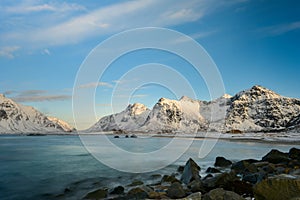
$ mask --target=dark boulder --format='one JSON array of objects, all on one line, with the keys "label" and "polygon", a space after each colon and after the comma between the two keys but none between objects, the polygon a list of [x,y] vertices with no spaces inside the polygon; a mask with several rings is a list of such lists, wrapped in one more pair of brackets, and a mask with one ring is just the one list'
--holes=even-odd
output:
[{"label": "dark boulder", "polygon": [[102,199],[107,197],[108,193],[107,189],[98,189],[94,191],[87,194],[83,199],[91,199],[95,200]]},{"label": "dark boulder", "polygon": [[244,200],[244,198],[243,198],[239,195],[234,192],[230,191],[227,191],[222,188],[217,188],[212,190],[203,196],[203,200]]},{"label": "dark boulder", "polygon": [[295,148],[291,148],[289,151],[288,156],[289,154],[289,158],[299,160],[300,162],[300,149]]},{"label": "dark boulder", "polygon": [[220,173],[221,171],[215,168],[211,167],[209,167],[206,171],[206,173]]},{"label": "dark boulder", "polygon": [[167,196],[171,198],[182,198],[186,196],[186,194],[181,184],[177,182],[174,183],[173,182],[169,188],[168,188],[167,192]]},{"label": "dark boulder", "polygon": [[131,184],[127,185],[130,186],[134,186],[143,185],[144,183],[142,181],[138,180],[133,180]]},{"label": "dark boulder", "polygon": [[204,185],[206,189],[211,190],[209,189],[220,188],[225,188],[223,189],[231,188],[232,184],[235,180],[239,180],[239,176],[238,178],[234,172],[226,173],[228,172],[226,172],[207,179],[203,180],[203,185]]},{"label": "dark boulder", "polygon": [[171,175],[172,176],[168,175],[164,175],[162,178],[161,183],[167,183],[165,182],[169,183],[180,182],[175,176]]},{"label": "dark boulder", "polygon": [[192,191],[191,192],[195,193],[196,192],[205,192],[205,189],[202,182],[200,181],[194,180],[188,184],[188,188]]},{"label": "dark boulder", "polygon": [[143,189],[139,188],[134,188],[130,190],[127,194],[127,199],[144,199],[148,198],[148,196],[147,191],[146,193]]},{"label": "dark boulder", "polygon": [[227,158],[221,157],[216,157],[215,163],[214,166],[219,167],[227,167],[231,165],[233,163],[231,161],[226,159]]},{"label": "dark boulder", "polygon": [[255,199],[260,200],[267,200],[271,199],[274,200],[293,199],[300,198],[300,180],[298,179],[287,178],[277,177],[273,177],[264,180],[254,186],[254,193]]},{"label": "dark boulder", "polygon": [[200,177],[201,178],[199,174],[200,169],[201,169],[194,160],[190,158],[187,162],[185,166],[181,177],[181,181],[186,184],[190,183],[191,181],[196,180],[200,181]]},{"label": "dark boulder", "polygon": [[179,166],[177,169],[177,170],[179,173],[183,173],[184,167],[185,166]]},{"label": "dark boulder", "polygon": [[273,149],[261,159],[263,160],[261,161],[265,161],[276,164],[280,163],[284,163],[290,161],[289,155],[288,153],[284,153],[278,150],[274,149]]},{"label": "dark boulder", "polygon": [[242,180],[246,182],[248,182],[252,184],[255,184],[262,181],[263,179],[267,177],[267,174],[264,172],[258,172],[256,173],[249,173],[243,176]]},{"label": "dark boulder", "polygon": [[118,194],[119,195],[124,193],[124,187],[120,186],[118,186],[114,188],[110,193],[111,194]]},{"label": "dark boulder", "polygon": [[244,172],[250,164],[254,163],[259,162],[258,160],[250,159],[245,159],[247,160],[242,160],[232,164],[232,165],[231,169],[235,171],[236,173],[240,174]]}]

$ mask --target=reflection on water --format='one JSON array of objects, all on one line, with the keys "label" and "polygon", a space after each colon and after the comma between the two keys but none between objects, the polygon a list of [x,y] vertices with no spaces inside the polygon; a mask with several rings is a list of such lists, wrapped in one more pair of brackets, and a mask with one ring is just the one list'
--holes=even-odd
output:
[{"label": "reflection on water", "polygon": [[[0,136],[0,199],[36,199],[40,198],[42,194],[58,194],[67,187],[74,187],[80,196],[84,192],[90,189],[91,185],[106,186],[111,187],[117,183],[128,184],[133,178],[142,179],[149,179],[151,174],[170,174],[176,171],[177,165],[184,165],[190,156],[198,162],[204,172],[208,166],[213,165],[216,156],[223,156],[231,160],[237,160],[249,158],[259,159],[273,148],[283,151],[288,151],[292,145],[283,145],[267,143],[241,142],[219,141],[211,152],[203,159],[198,158],[199,150],[203,140],[194,140],[190,148],[172,165],[158,171],[145,174],[133,174],[121,172],[110,168],[102,164],[92,157],[82,145],[80,139],[76,136],[51,136],[39,137],[17,136]],[[120,138],[112,139],[113,136],[109,136],[112,142],[125,150],[135,152],[149,152],[157,150],[170,142],[171,138]],[[112,157],[107,150],[106,156],[119,161],[120,165],[126,162],[126,157],[122,156],[123,155]],[[162,162],[164,157],[145,157],[145,162]],[[103,136],[93,136],[100,140]]]}]

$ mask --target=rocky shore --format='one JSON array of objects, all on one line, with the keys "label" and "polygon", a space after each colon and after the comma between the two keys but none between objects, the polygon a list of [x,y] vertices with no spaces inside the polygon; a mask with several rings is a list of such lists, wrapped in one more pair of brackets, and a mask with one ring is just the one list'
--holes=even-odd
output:
[{"label": "rocky shore", "polygon": [[[107,199],[116,200],[139,199],[180,199],[185,200],[192,199],[215,200],[238,200],[242,199],[273,200],[283,200],[281,199],[293,200],[300,199],[300,149],[292,148],[288,152],[284,153],[274,149],[267,154],[263,156],[261,160],[249,159],[233,162],[223,157],[217,157],[213,166],[203,169],[201,167],[201,163],[197,163],[191,158],[186,162],[185,166],[179,166],[177,172],[172,172],[168,175],[152,174],[153,178],[159,180],[147,185],[142,180],[133,180],[129,185],[120,185],[113,188],[102,187],[96,188],[79,198],[84,199]],[[207,175],[204,177],[200,177],[200,171],[205,171]],[[59,197],[63,197],[63,194]]]}]

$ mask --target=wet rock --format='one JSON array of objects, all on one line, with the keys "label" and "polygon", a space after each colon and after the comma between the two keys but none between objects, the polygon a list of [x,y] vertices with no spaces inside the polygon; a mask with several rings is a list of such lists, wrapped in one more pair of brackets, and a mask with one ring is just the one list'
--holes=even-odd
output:
[{"label": "wet rock", "polygon": [[134,180],[131,184],[127,185],[131,187],[132,186],[136,186],[145,184],[141,181],[139,180]]},{"label": "wet rock", "polygon": [[178,199],[179,200],[201,200],[202,196],[202,193],[201,192],[198,192],[191,194],[188,196],[184,198]]},{"label": "wet rock", "polygon": [[232,188],[230,190],[235,192],[240,195],[244,195],[252,197],[253,195],[253,189],[252,184],[248,183],[244,181],[239,180],[235,180],[232,184]]},{"label": "wet rock", "polygon": [[239,179],[234,172],[229,172],[231,173],[224,173],[211,178],[207,178],[207,179],[203,181],[203,184],[208,190],[221,187],[226,189],[227,188],[231,188],[232,183],[236,180],[240,180]]},{"label": "wet rock", "polygon": [[164,175],[161,181],[161,183],[169,183],[180,182],[175,176],[171,175],[172,176],[168,175]]},{"label": "wet rock", "polygon": [[250,164],[258,162],[258,160],[250,159],[245,159],[247,160],[242,160],[232,164],[232,165],[231,169],[237,172],[238,174],[243,173]]},{"label": "wet rock", "polygon": [[138,137],[134,134],[133,134],[129,137],[132,138],[136,138]]},{"label": "wet rock", "polygon": [[110,193],[111,194],[118,194],[119,195],[124,193],[124,187],[120,186],[118,186],[114,188]]},{"label": "wet rock", "polygon": [[177,182],[174,183],[173,182],[169,188],[168,188],[167,192],[167,196],[171,198],[182,198],[186,195],[184,190],[181,184]]},{"label": "wet rock", "polygon": [[288,156],[289,154],[289,158],[293,159],[300,160],[300,149],[295,148],[291,148],[289,151]]},{"label": "wet rock", "polygon": [[231,161],[226,159],[227,158],[221,157],[216,157],[215,163],[214,166],[219,167],[227,167],[231,165],[233,163]]},{"label": "wet rock", "polygon": [[212,190],[203,196],[203,200],[244,200],[244,198],[243,198],[239,195],[234,192],[230,191],[227,191],[222,188],[217,188]]},{"label": "wet rock", "polygon": [[194,180],[188,184],[188,188],[190,188],[190,191],[194,193],[197,192],[205,192],[205,190],[202,182],[200,181]]},{"label": "wet rock", "polygon": [[184,169],[184,166],[179,166],[177,170],[178,172],[183,173]]},{"label": "wet rock", "polygon": [[206,173],[220,173],[221,171],[215,168],[211,167],[209,167],[206,171]]},{"label": "wet rock", "polygon": [[115,136],[113,137],[115,138],[119,138],[119,136],[117,135]]},{"label": "wet rock", "polygon": [[262,181],[263,179],[267,177],[267,174],[263,172],[259,172],[257,173],[250,173],[243,176],[242,180],[250,183],[255,184]]},{"label": "wet rock", "polygon": [[200,178],[201,178],[199,174],[200,169],[201,169],[194,160],[190,158],[187,162],[185,166],[181,177],[181,181],[186,184],[187,184],[194,180],[199,180],[200,182]]},{"label": "wet rock", "polygon": [[148,197],[151,199],[166,199],[169,198],[165,195],[168,193],[164,192],[157,192],[153,191],[148,193]]},{"label": "wet rock", "polygon": [[287,199],[300,198],[300,181],[299,179],[287,178],[277,177],[273,177],[264,180],[254,186],[254,193],[255,199],[260,200],[269,200],[267,199],[278,200]]},{"label": "wet rock", "polygon": [[153,174],[152,173],[151,178],[156,179],[161,178],[163,176],[159,174]]},{"label": "wet rock", "polygon": [[139,188],[134,188],[130,190],[127,194],[127,199],[143,199],[148,198],[148,196],[147,191],[146,193],[143,189]]},{"label": "wet rock", "polygon": [[95,200],[102,199],[107,197],[108,193],[107,189],[98,189],[94,191],[87,194],[83,199],[91,199]]},{"label": "wet rock", "polygon": [[272,149],[269,153],[262,158],[262,161],[267,161],[271,163],[274,163],[275,164],[288,162],[290,160],[289,155],[288,153],[284,153],[279,151],[275,149]]}]

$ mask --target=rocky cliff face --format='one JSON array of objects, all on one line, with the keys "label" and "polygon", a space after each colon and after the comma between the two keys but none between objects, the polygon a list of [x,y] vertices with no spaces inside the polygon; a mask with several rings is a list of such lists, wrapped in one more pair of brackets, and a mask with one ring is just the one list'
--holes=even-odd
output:
[{"label": "rocky cliff face", "polygon": [[[283,131],[285,130],[300,129],[300,100],[298,99],[284,97],[266,88],[259,86],[253,86],[252,88],[241,92],[232,97],[229,95],[225,95],[215,100],[207,102],[207,101],[194,100],[187,97],[183,97],[179,100],[173,100],[162,98],[157,102],[151,111],[144,106],[136,106],[129,105],[124,112],[113,115],[107,116],[101,119],[93,126],[88,131],[130,130],[151,132],[176,132],[176,131],[189,133],[201,131],[217,131],[224,132],[229,131],[254,132]],[[137,110],[138,113],[132,114],[132,110]]]},{"label": "rocky cliff face", "polygon": [[39,133],[60,132],[66,132],[64,131],[70,132],[74,129],[69,127],[71,126],[66,126],[67,123],[61,120],[57,121],[52,119],[54,118],[49,118],[43,114],[32,107],[19,104],[10,99],[5,97],[4,95],[0,95],[0,133],[35,133],[35,132]]},{"label": "rocky cliff face", "polygon": [[247,132],[258,131],[265,131],[282,130],[288,127],[288,123],[300,113],[300,100],[291,98],[283,97],[270,90],[267,89],[260,86],[255,86],[250,89],[245,91],[240,92],[231,99],[232,103],[227,111],[226,121],[225,125],[227,129],[236,129]]}]

